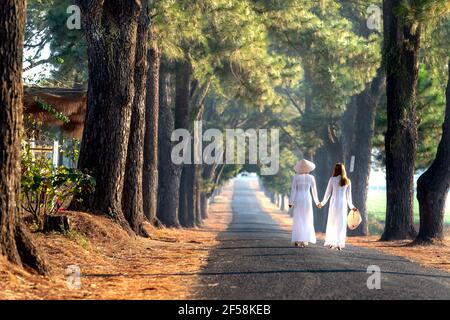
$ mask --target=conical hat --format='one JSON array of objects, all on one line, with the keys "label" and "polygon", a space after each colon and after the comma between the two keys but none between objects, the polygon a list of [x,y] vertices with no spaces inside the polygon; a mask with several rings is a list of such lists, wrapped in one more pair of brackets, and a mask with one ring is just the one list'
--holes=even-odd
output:
[{"label": "conical hat", "polygon": [[298,173],[305,173],[313,171],[315,168],[316,167],[315,164],[310,161],[303,159],[302,158],[294,167],[294,171]]},{"label": "conical hat", "polygon": [[362,221],[362,218],[360,214],[359,210],[353,211],[352,209],[348,214],[347,223],[348,227],[350,230],[354,230],[358,228],[358,227]]}]

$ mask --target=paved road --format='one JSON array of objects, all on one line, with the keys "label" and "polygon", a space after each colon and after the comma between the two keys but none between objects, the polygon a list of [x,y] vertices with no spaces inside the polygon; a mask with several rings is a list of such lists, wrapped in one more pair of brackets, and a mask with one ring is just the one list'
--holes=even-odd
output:
[{"label": "paved road", "polygon": [[[235,179],[232,199],[233,219],[227,230],[219,235],[220,245],[211,253],[208,264],[201,276],[202,285],[197,297],[201,299],[450,299],[450,274],[424,267],[400,257],[383,254],[373,250],[349,246],[340,252],[323,247],[322,242],[304,249],[293,247],[290,241],[290,233],[285,231],[266,213],[261,208],[255,193],[253,178]],[[369,290],[366,283],[369,276],[366,269],[371,265],[378,265],[381,271],[381,290]]]}]

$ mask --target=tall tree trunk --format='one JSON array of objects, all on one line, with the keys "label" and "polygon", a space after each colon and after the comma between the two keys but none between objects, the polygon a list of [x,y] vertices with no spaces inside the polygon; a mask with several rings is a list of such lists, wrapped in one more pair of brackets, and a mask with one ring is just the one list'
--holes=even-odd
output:
[{"label": "tall tree trunk", "polygon": [[[182,193],[183,198],[180,204],[185,211],[184,218],[184,226],[191,227],[202,224],[200,205],[201,175],[201,165],[193,163],[191,164],[185,164],[183,168],[182,182],[183,180],[181,195]],[[201,139],[201,137],[196,136],[197,132],[195,132],[194,121],[201,121],[203,116],[204,107],[203,103],[210,86],[210,80],[205,85],[201,85],[197,80],[193,80],[190,86],[188,116],[187,128],[195,138],[191,144],[192,149],[191,154],[195,155],[195,147],[194,143],[196,139]]]},{"label": "tall tree trunk", "polygon": [[157,216],[161,223],[168,227],[180,227],[178,214],[180,181],[181,177],[181,170],[180,166],[174,164],[171,159],[172,144],[171,139],[171,135],[174,128],[174,119],[172,109],[171,78],[165,67],[163,62],[160,71],[160,97],[159,120],[159,134],[158,138],[159,144],[159,156],[158,169],[159,173],[158,192],[158,205]]},{"label": "tall tree trunk", "polygon": [[22,68],[25,22],[26,4],[25,0],[9,0],[0,2],[0,128],[1,132],[0,137],[0,254],[5,256],[10,261],[18,265],[31,267],[42,274],[48,274],[50,270],[44,259],[31,240],[30,235],[20,221],[19,213],[20,173],[20,148],[23,131],[23,97]]},{"label": "tall tree trunk", "polygon": [[80,194],[73,203],[75,207],[78,199],[83,200],[82,205],[86,210],[109,215],[130,232],[130,227],[124,216],[122,208],[122,199],[130,129],[131,114],[134,97],[134,77],[136,53],[136,40],[138,23],[141,7],[140,2],[133,0],[128,0],[117,2],[96,0],[92,1],[77,0],[83,14],[84,27],[88,48],[89,82],[86,121],[80,149],[79,165],[80,169],[91,174],[96,180],[96,188],[93,194]]},{"label": "tall tree trunk", "polygon": [[192,68],[189,62],[183,62],[176,65],[175,104],[175,129],[189,129],[190,109],[191,86],[192,80]]},{"label": "tall tree trunk", "polygon": [[179,189],[179,203],[178,207],[179,215],[179,221],[182,227],[189,227],[193,225],[189,225],[188,210],[188,201],[187,197],[188,183],[188,176],[187,178],[188,173],[184,165],[181,170],[180,184]]},{"label": "tall tree trunk", "polygon": [[221,164],[217,166],[214,173],[214,182],[215,186],[218,186],[220,182],[220,179],[223,171],[225,167],[225,164]]},{"label": "tall tree trunk", "polygon": [[[321,190],[325,191],[326,186],[327,182],[327,178],[329,174],[327,166],[325,162],[326,155],[323,151],[323,147],[316,150],[313,148],[309,148],[305,151],[307,159],[308,159],[316,164],[316,169],[314,173],[316,180],[318,192],[319,194],[323,194]],[[313,112],[313,97],[311,85],[313,84],[313,80],[311,74],[311,68],[306,66],[305,65],[304,76],[304,81],[306,86],[305,99],[305,114]],[[313,210],[314,222],[315,230],[319,232],[324,232],[325,230],[327,215],[327,210],[323,209],[320,209],[313,205]],[[292,211],[290,208],[289,213],[292,217]]]},{"label": "tall tree trunk", "polygon": [[358,208],[362,217],[362,221],[359,227],[355,230],[347,232],[349,236],[356,235],[360,236],[369,234],[368,223],[367,200],[371,164],[372,146],[372,142],[374,131],[376,108],[385,80],[382,69],[379,69],[376,76],[372,81],[371,85],[362,92],[356,96],[356,106],[357,104],[356,118],[354,124],[354,138],[350,150],[349,156],[355,156],[354,168],[353,172],[349,172],[349,176],[352,182],[352,196],[354,205]]},{"label": "tall tree trunk", "polygon": [[[182,188],[182,193],[183,199],[181,204],[185,213],[183,222],[183,226],[188,227],[193,227],[197,225],[201,225],[202,223],[200,211],[200,203],[199,201],[201,173],[201,165],[195,164],[185,164],[183,168],[183,172],[182,179],[183,183]],[[192,142],[191,147],[192,156],[194,153],[194,145]]]},{"label": "tall tree trunk", "polygon": [[305,95],[305,113],[309,112],[312,110],[313,106],[313,100],[311,92],[311,88],[308,86],[310,86],[312,82],[310,70],[307,68],[305,68],[304,71],[304,81],[307,87],[307,91]]},{"label": "tall tree trunk", "polygon": [[194,168],[195,170],[195,177],[194,175],[195,181],[195,224],[200,227],[203,223],[202,208],[201,200],[202,188],[202,165],[200,164],[196,164]]},{"label": "tall tree trunk", "polygon": [[143,1],[139,21],[137,36],[136,58],[134,74],[135,91],[131,118],[130,133],[127,156],[126,170],[124,186],[123,205],[124,214],[132,229],[137,234],[143,236],[149,236],[143,227],[144,215],[143,182],[144,148],[144,139],[146,119],[146,94],[147,90],[146,86],[147,80],[147,47],[148,31],[150,22],[149,19],[147,1]]},{"label": "tall tree trunk", "polygon": [[386,167],[387,207],[385,227],[381,240],[407,239],[413,237],[417,234],[414,228],[413,211],[414,168],[415,164],[417,144],[416,90],[418,77],[420,38],[420,25],[412,24],[405,19],[396,15],[396,8],[404,1],[398,0],[384,0],[384,63],[386,67],[387,83],[387,117],[388,127],[385,135]]},{"label": "tall tree trunk", "polygon": [[196,223],[196,212],[195,210],[197,205],[196,188],[196,165],[192,164],[184,165],[183,172],[183,177],[182,179],[184,184],[183,187],[183,194],[184,200],[185,212],[184,227],[194,227]]},{"label": "tall tree trunk", "polygon": [[206,193],[205,192],[201,192],[200,196],[201,206],[201,216],[203,220],[207,219],[208,217],[208,197]]},{"label": "tall tree trunk", "polygon": [[[190,110],[191,87],[192,79],[192,69],[189,62],[178,63],[176,70],[176,84],[175,107],[175,129],[185,129],[189,130]],[[189,207],[188,194],[190,177],[192,172],[188,172],[187,167],[190,166],[186,164],[178,166],[180,171],[182,170],[179,189],[179,219],[182,226],[189,227],[193,225],[189,223]],[[172,191],[176,192],[177,190]]]},{"label": "tall tree trunk", "polygon": [[429,169],[419,177],[417,184],[417,198],[419,202],[420,218],[420,228],[419,233],[416,239],[417,242],[432,242],[435,240],[442,240],[444,237],[444,222],[445,206],[450,185],[450,60],[448,66],[449,77],[446,92],[446,108],[441,141],[440,141],[435,159]]},{"label": "tall tree trunk", "polygon": [[285,196],[286,198],[285,194],[282,194],[281,197],[282,197],[281,199],[281,203],[280,210],[285,211],[286,208],[285,203]]},{"label": "tall tree trunk", "polygon": [[159,112],[160,82],[159,75],[160,77],[161,54],[158,47],[155,45],[148,49],[148,61],[149,67],[148,71],[147,86],[146,112],[145,116],[144,169],[143,175],[144,193],[144,214],[150,222],[155,225],[159,224],[157,217],[158,185],[158,132]]},{"label": "tall tree trunk", "polygon": [[[201,194],[201,215],[203,219],[207,219],[208,217],[208,200],[211,196],[213,192],[213,188],[209,187],[208,186],[208,190],[202,189]],[[203,181],[209,185],[210,183],[214,183],[214,177],[215,171],[218,165],[219,164],[215,163],[211,165],[206,165],[205,163],[202,167],[202,181]]]},{"label": "tall tree trunk", "polygon": [[[194,186],[193,190],[195,199],[194,208],[195,225],[200,226],[203,224],[202,208],[201,197],[203,181],[203,175],[202,177],[203,169],[203,164],[193,164],[194,176],[193,186]],[[199,98],[202,100],[196,102],[201,104],[192,111],[197,112],[195,120],[201,122],[203,121],[204,107],[203,98]],[[203,132],[199,130],[197,132],[194,128],[194,133],[195,141],[201,141]],[[199,155],[202,159],[202,154]],[[194,142],[192,146],[195,146]]]},{"label": "tall tree trunk", "polygon": [[330,123],[324,131],[323,136],[324,146],[327,151],[329,169],[328,167],[329,176],[333,169],[335,164],[340,162],[344,162],[344,154],[342,142],[335,134],[335,130]]}]

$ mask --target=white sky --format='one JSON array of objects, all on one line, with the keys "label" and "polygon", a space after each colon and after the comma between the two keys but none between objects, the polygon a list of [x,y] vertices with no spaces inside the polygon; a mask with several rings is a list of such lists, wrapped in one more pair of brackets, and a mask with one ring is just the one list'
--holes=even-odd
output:
[{"label": "white sky", "polygon": [[[26,84],[27,83],[34,82],[50,74],[50,67],[46,65],[41,65],[34,68],[23,73],[23,78]],[[50,54],[50,50],[49,45],[46,45],[43,50],[42,49],[41,55],[38,59],[38,60],[45,59],[49,58]],[[25,60],[29,57],[34,55],[34,50],[25,50],[24,53],[24,58]],[[29,62],[25,61],[24,63],[24,67],[25,67],[29,66]]]}]

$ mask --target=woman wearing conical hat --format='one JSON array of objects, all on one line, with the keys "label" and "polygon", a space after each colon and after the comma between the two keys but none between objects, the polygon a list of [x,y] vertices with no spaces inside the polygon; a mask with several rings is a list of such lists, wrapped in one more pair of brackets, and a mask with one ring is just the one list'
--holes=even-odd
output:
[{"label": "woman wearing conical hat", "polygon": [[293,208],[293,220],[292,241],[297,246],[305,247],[310,243],[316,243],[316,239],[314,226],[312,202],[312,197],[317,206],[319,203],[317,193],[315,177],[308,173],[315,169],[315,164],[307,160],[300,160],[294,167],[296,174],[293,179],[289,201],[289,207]]}]

